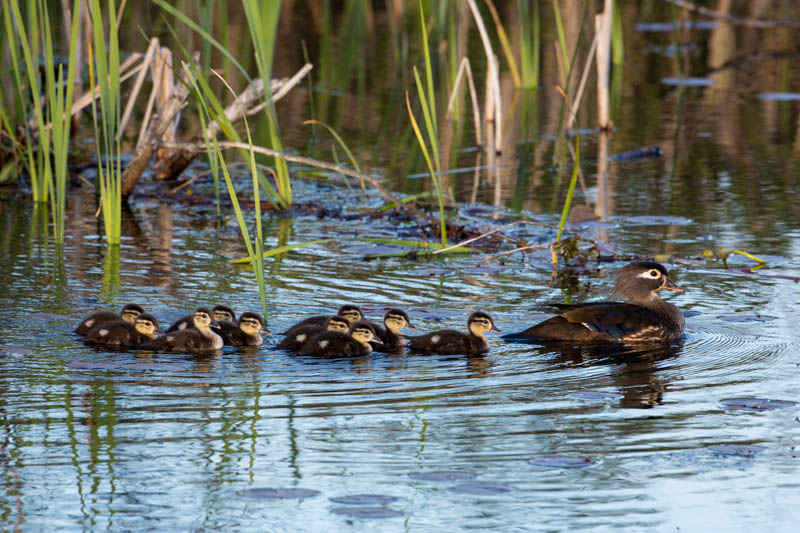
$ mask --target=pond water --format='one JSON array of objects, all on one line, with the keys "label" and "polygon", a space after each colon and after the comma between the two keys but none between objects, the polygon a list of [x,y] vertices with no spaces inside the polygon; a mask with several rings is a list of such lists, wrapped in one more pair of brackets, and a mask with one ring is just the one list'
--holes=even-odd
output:
[{"label": "pond water", "polygon": [[[167,325],[198,305],[228,304],[238,312],[261,308],[253,272],[230,263],[245,253],[235,221],[217,224],[215,203],[190,200],[212,196],[207,182],[166,202],[143,192],[134,196],[118,254],[107,253],[91,192],[71,193],[65,248],[54,250],[41,213],[13,191],[0,197],[0,270],[7,276],[0,290],[0,519],[7,531],[310,531],[474,529],[566,531],[795,531],[800,512],[800,354],[794,322],[799,315],[798,101],[760,98],[760,94],[799,91],[797,63],[784,57],[713,69],[729,59],[710,56],[718,39],[741,39],[741,55],[773,41],[755,30],[699,25],[688,35],[694,76],[711,76],[713,85],[674,87],[660,81],[675,74],[669,52],[672,34],[633,29],[635,21],[669,22],[667,9],[625,13],[629,43],[615,132],[607,139],[589,131],[581,135],[581,157],[588,189],[575,202],[590,201],[604,219],[577,229],[616,254],[672,255],[671,277],[688,292],[667,297],[687,314],[686,336],[674,345],[611,350],[577,346],[559,349],[508,343],[490,334],[491,353],[483,357],[391,356],[379,354],[356,360],[314,360],[275,350],[281,331],[300,318],[356,302],[375,320],[391,305],[406,309],[419,331],[463,326],[469,312],[482,309],[506,332],[521,330],[543,317],[548,302],[600,300],[609,294],[622,261],[596,263],[552,277],[547,252],[496,257],[494,251],[417,261],[401,258],[364,261],[364,255],[384,248],[345,241],[304,248],[268,260],[268,327],[274,332],[260,348],[213,357],[99,351],[83,346],[71,330],[90,311],[138,301]],[[458,205],[450,220],[474,229],[490,229],[519,218],[557,224],[570,170],[552,169],[553,96],[538,93],[543,118],[535,129],[516,131],[497,168],[451,178]],[[300,203],[312,200],[347,217],[297,211],[291,217],[265,216],[267,246],[334,236],[414,237],[417,225],[394,217],[356,218],[359,209],[381,206],[376,194],[357,200],[336,184],[296,181],[295,195]],[[403,176],[424,171],[418,156],[400,163],[383,130],[407,121],[399,90],[376,83],[374,95],[397,104],[352,133],[358,155],[375,174],[384,173],[394,189],[416,192],[426,181]],[[292,145],[314,144],[290,125],[302,114],[302,93],[280,111]],[[699,258],[704,249],[737,248],[767,259],[766,268],[735,254],[727,263]],[[359,113],[373,104],[365,93],[325,93],[340,112],[353,102]],[[551,229],[518,225],[504,233],[531,243],[553,240]],[[605,161],[605,156],[655,144],[665,153],[654,159]],[[477,166],[467,141],[450,167]],[[783,47],[797,36],[775,31]]]}]

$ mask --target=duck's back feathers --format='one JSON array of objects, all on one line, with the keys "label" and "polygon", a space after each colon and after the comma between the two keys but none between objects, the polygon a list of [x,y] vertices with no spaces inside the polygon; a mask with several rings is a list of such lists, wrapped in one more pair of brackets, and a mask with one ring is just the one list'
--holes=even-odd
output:
[{"label": "duck's back feathers", "polygon": [[160,352],[187,353],[204,353],[213,352],[222,348],[223,344],[221,337],[219,335],[205,336],[197,329],[185,329],[183,330],[169,332],[159,337],[141,345],[142,348]]},{"label": "duck's back feathers", "polygon": [[85,336],[93,329],[103,324],[114,323],[118,321],[122,321],[120,315],[109,311],[99,311],[89,315],[83,319],[74,331],[77,335]]},{"label": "duck's back feathers", "polygon": [[187,329],[195,329],[193,322],[193,315],[187,315],[172,324],[166,331],[167,333],[175,331],[181,331]]},{"label": "duck's back feathers", "polygon": [[103,323],[91,329],[85,336],[83,340],[85,344],[90,345],[114,348],[134,348],[151,339],[136,330],[135,326],[122,320],[118,316],[116,321],[108,322]]},{"label": "duck's back feathers", "polygon": [[351,337],[349,334],[336,331],[323,331],[310,339],[298,352],[301,355],[313,356],[331,358],[343,358],[365,356],[371,354],[371,348],[360,343]]},{"label": "duck's back feathers", "polygon": [[429,354],[450,355],[476,355],[485,353],[490,349],[485,339],[474,335],[465,333],[452,329],[445,329],[423,335],[406,337],[408,341],[407,345],[407,349],[412,352]]},{"label": "duck's back feathers", "polygon": [[293,332],[286,335],[276,347],[277,349],[293,351],[299,351],[312,338],[321,332],[325,331],[325,327],[310,325],[301,327],[293,328]]}]

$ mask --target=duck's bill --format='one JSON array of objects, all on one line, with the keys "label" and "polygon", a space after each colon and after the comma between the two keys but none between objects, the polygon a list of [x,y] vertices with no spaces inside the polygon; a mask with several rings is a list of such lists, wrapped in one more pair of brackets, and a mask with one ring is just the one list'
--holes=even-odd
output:
[{"label": "duck's bill", "polygon": [[494,325],[490,331],[493,332],[498,333],[502,333],[502,331],[495,326]]},{"label": "duck's bill", "polygon": [[371,340],[371,342],[378,344],[384,344],[384,342],[380,339],[376,337],[373,337]]},{"label": "duck's bill", "polygon": [[687,292],[683,288],[674,283],[671,279],[667,278],[666,282],[665,283],[661,288],[667,290],[673,291],[675,292],[682,293]]}]

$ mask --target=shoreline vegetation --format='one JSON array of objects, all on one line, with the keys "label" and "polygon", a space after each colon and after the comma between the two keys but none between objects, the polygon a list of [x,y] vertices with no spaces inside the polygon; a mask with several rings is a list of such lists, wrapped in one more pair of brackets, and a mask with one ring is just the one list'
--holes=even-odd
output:
[{"label": "shoreline vegetation", "polygon": [[[235,262],[251,264],[256,274],[264,308],[264,258],[325,239],[264,250],[261,219],[265,210],[286,211],[297,201],[292,182],[301,178],[289,164],[325,171],[325,176],[377,190],[386,204],[372,214],[407,217],[419,227],[419,240],[361,239],[410,246],[412,256],[469,252],[476,242],[499,257],[549,247],[554,272],[563,266],[617,256],[599,251],[598,244],[567,226],[577,182],[586,200],[577,219],[603,219],[603,209],[590,203],[581,166],[579,132],[588,127],[599,141],[598,183],[606,172],[607,144],[620,98],[619,77],[624,59],[623,19],[619,1],[581,2],[575,13],[556,0],[517,0],[499,10],[493,0],[441,1],[387,1],[386,8],[393,54],[408,80],[403,101],[409,122],[398,126],[427,175],[424,192],[402,195],[389,189],[383,179],[362,170],[342,131],[335,131],[315,109],[324,111],[324,92],[314,97],[314,83],[333,86],[331,28],[335,14],[352,27],[342,40],[365,38],[377,10],[367,2],[347,2],[343,13],[335,13],[330,1],[312,2],[309,7],[321,25],[318,66],[311,63],[303,40],[305,63],[291,78],[273,79],[273,62],[279,40],[282,3],[253,0],[217,0],[202,3],[185,12],[163,0],[150,0],[148,8],[165,28],[158,36],[141,33],[144,51],[120,50],[120,30],[130,9],[125,0],[63,0],[59,13],[45,0],[2,0],[1,70],[9,74],[0,85],[0,182],[16,180],[20,188],[30,188],[33,203],[49,205],[54,243],[64,243],[64,210],[74,160],[94,149],[95,187],[108,248],[119,246],[121,207],[146,173],[174,194],[198,177],[176,186],[179,176],[200,157],[213,177],[218,218],[230,207],[235,211],[248,256]],[[538,132],[537,114],[517,110],[527,91],[539,92],[544,58],[557,64],[557,88],[563,98],[555,137],[535,148],[551,152],[554,171],[570,175],[558,226],[522,220],[483,231],[466,228],[446,218],[454,203],[452,155],[465,144],[466,124],[473,123],[477,161],[473,170],[497,168],[504,151],[515,141],[506,134],[511,120],[521,118],[524,130]],[[306,124],[317,135],[324,130],[336,141],[331,150],[332,162],[295,153],[283,140],[276,106],[289,92],[307,83],[312,103]],[[716,12],[682,0],[663,0],[670,5],[676,47],[689,17],[701,16],[727,24],[755,27],[796,27],[800,22],[780,19],[755,19]],[[543,243],[531,244],[503,235],[503,230],[517,224],[538,225],[557,234]],[[244,165],[252,178],[252,192],[235,189],[230,168]],[[233,37],[228,18],[234,9],[247,25]],[[361,69],[356,56],[344,54],[344,69]],[[737,252],[763,265],[762,260],[740,250],[724,250],[717,260]],[[673,55],[680,77],[686,76],[683,54]],[[509,80],[514,86],[514,102],[507,102]],[[135,143],[127,132],[137,129]]]}]

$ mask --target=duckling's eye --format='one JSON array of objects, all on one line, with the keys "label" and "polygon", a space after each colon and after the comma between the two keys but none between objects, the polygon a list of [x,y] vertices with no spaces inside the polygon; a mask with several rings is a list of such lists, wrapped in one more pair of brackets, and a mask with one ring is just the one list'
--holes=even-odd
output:
[{"label": "duckling's eye", "polygon": [[657,278],[661,276],[661,274],[658,270],[654,269],[653,269],[649,271],[649,273],[650,277],[655,278]]}]

